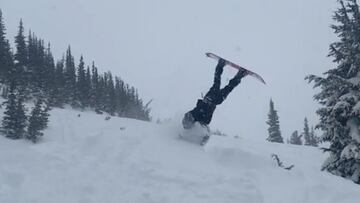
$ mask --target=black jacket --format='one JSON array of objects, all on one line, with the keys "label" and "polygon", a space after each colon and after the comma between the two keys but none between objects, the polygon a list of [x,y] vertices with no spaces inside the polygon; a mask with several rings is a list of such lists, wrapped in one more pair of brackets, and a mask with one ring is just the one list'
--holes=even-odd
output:
[{"label": "black jacket", "polygon": [[196,107],[192,110],[190,112],[193,116],[196,122],[197,121],[203,125],[208,125],[210,122],[212,118],[213,113],[216,107],[216,105],[207,102],[203,102],[205,101],[200,99],[197,102]]}]

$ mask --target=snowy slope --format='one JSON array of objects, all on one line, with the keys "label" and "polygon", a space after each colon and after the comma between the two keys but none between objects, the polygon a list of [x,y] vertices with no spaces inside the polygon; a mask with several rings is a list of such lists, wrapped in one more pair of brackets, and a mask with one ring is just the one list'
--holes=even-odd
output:
[{"label": "snowy slope", "polygon": [[[174,123],[160,125],[128,119],[118,118],[104,119],[105,115],[69,110],[54,109],[51,113],[51,123],[42,142],[34,145],[25,141],[12,141],[0,136],[0,202],[12,203],[17,202],[68,202],[94,203],[103,202],[211,202],[264,202],[268,203],[309,202],[319,203],[337,202],[358,202],[360,195],[360,187],[347,180],[319,171],[324,155],[316,148],[267,143],[261,140],[257,140],[255,135],[245,135],[238,138],[214,136],[204,148],[178,139],[177,135],[181,129],[175,119]],[[279,168],[271,158],[271,153],[277,153],[285,165],[296,164],[290,172]]]}]

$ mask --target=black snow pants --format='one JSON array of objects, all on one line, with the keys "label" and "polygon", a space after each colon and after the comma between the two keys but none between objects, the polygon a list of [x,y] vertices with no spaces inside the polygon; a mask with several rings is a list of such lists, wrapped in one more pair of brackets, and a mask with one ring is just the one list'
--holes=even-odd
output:
[{"label": "black snow pants", "polygon": [[221,104],[226,98],[229,94],[241,81],[242,77],[244,77],[244,72],[240,71],[234,76],[224,88],[220,89],[221,83],[221,76],[223,72],[223,67],[226,65],[224,60],[220,59],[216,67],[214,77],[214,81],[212,86],[203,99],[198,100],[195,108],[187,113],[191,114],[194,122],[196,121],[203,125],[208,125],[211,121],[214,112],[217,105]]}]

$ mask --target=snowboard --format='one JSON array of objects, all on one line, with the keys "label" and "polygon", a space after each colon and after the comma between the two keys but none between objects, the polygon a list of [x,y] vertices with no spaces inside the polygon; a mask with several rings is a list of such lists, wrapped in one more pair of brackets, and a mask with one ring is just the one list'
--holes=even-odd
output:
[{"label": "snowboard", "polygon": [[255,78],[261,82],[265,84],[266,84],[263,78],[258,74],[252,71],[238,65],[232,62],[217,55],[212,53],[206,53],[206,56],[212,58],[216,60],[222,59],[225,60],[226,64],[227,65],[228,65],[236,69],[240,70],[244,70],[248,73],[246,74],[249,75]]}]

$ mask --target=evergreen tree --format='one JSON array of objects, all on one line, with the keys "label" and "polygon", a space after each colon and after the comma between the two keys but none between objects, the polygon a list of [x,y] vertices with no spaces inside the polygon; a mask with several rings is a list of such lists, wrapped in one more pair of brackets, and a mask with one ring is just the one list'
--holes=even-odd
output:
[{"label": "evergreen tree", "polygon": [[26,88],[27,84],[26,85],[25,71],[27,63],[27,49],[25,41],[24,30],[22,20],[20,20],[18,33],[15,38],[15,40],[16,52],[14,57],[15,61],[15,63],[12,67],[9,72],[9,76],[8,80],[12,82],[21,89],[21,92],[24,93],[23,91]]},{"label": "evergreen tree", "polygon": [[304,138],[304,145],[310,145],[312,144],[311,139],[309,128],[308,123],[308,121],[306,117],[304,120],[304,130],[303,134]]},{"label": "evergreen tree", "polygon": [[28,39],[28,64],[26,72],[26,77],[28,81],[28,89],[30,89],[33,96],[38,97],[38,95],[41,95],[47,91],[49,87],[48,80],[50,76],[50,72],[53,67],[48,67],[53,65],[53,61],[52,57],[51,52],[48,53],[49,50],[46,49],[43,40],[39,39],[33,34],[30,33]]},{"label": "evergreen tree", "polygon": [[269,111],[267,124],[269,125],[268,131],[269,135],[267,139],[268,141],[273,142],[283,143],[283,139],[281,135],[279,122],[279,118],[277,114],[277,112],[274,108],[274,104],[272,100],[270,100],[270,111]]},{"label": "evergreen tree", "polygon": [[323,165],[322,169],[343,177],[351,179],[356,183],[360,184],[360,135],[359,131],[360,123],[360,57],[359,59],[360,51],[360,14],[357,0],[339,0],[340,7],[335,13],[333,19],[337,22],[332,27],[339,38],[339,41],[335,42],[330,45],[330,51],[329,56],[333,57],[336,67],[325,72],[324,77],[311,75],[306,78],[309,82],[314,82],[314,88],[320,87],[321,91],[313,97],[323,106],[316,111],[320,118],[320,122],[316,127],[321,129],[323,133],[321,140],[325,142],[330,142],[330,147],[323,150],[330,153],[330,155]]},{"label": "evergreen tree", "polygon": [[81,109],[82,108],[85,108],[87,104],[87,86],[85,69],[85,65],[83,60],[83,56],[81,56],[77,71],[77,80],[76,84],[77,86],[76,97],[80,104]]},{"label": "evergreen tree", "polygon": [[15,83],[12,82],[9,89],[9,93],[7,101],[4,103],[6,104],[6,108],[2,122],[2,130],[6,137],[10,138],[11,139],[19,139],[23,137],[25,132],[26,122],[25,108],[21,97],[16,89]]},{"label": "evergreen tree", "polygon": [[15,59],[15,65],[19,66],[24,68],[27,64],[27,55],[28,57],[26,42],[25,43],[24,29],[22,19],[21,19],[19,24],[19,28],[17,36],[15,38],[16,52],[14,57]]},{"label": "evergreen tree", "polygon": [[34,36],[34,40],[33,44],[34,48],[34,58],[29,58],[30,64],[32,70],[31,81],[33,85],[31,86],[33,87],[32,91],[35,97],[39,97],[39,95],[43,95],[50,87],[48,83],[48,78],[52,77],[49,75],[53,67],[49,67],[49,66],[53,66],[51,57],[51,52],[47,55],[44,43],[44,40],[38,39],[38,38]]},{"label": "evergreen tree", "polygon": [[84,94],[83,92],[85,99],[85,106],[88,107],[90,106],[91,90],[92,86],[91,81],[91,74],[89,66],[88,65],[85,75],[85,83]]},{"label": "evergreen tree", "polygon": [[289,143],[291,144],[298,145],[302,145],[302,141],[301,139],[302,135],[298,135],[298,131],[294,131],[291,136],[290,139]]},{"label": "evergreen tree", "polygon": [[106,75],[104,74],[100,74],[99,77],[98,86],[96,92],[96,97],[98,102],[96,108],[95,106],[95,110],[99,113],[101,113],[105,110],[106,102],[106,95],[105,97],[106,91]]},{"label": "evergreen tree", "polygon": [[70,46],[69,46],[66,52],[65,63],[64,78],[65,84],[64,91],[65,95],[65,99],[66,103],[71,104],[71,105],[76,107],[77,106],[76,101],[76,95],[75,97],[76,91],[76,81],[75,66],[74,59],[71,53],[71,49]]},{"label": "evergreen tree", "polygon": [[58,107],[62,108],[65,103],[65,92],[64,88],[65,88],[64,69],[64,58],[63,58],[59,61],[57,61],[55,69],[54,86],[53,90],[51,94],[50,101],[51,106]]},{"label": "evergreen tree", "polygon": [[91,70],[89,67],[85,70],[85,66],[82,55],[76,71],[74,60],[69,45],[64,58],[55,64],[53,56],[50,48],[50,43],[45,49],[44,40],[37,38],[35,34],[29,31],[27,42],[25,39],[23,21],[20,20],[18,32],[15,38],[16,54],[12,55],[9,43],[5,38],[5,28],[2,17],[2,14],[0,10],[0,83],[7,83],[2,88],[1,95],[6,96],[9,91],[10,84],[14,85],[13,89],[16,90],[16,101],[20,110],[23,101],[40,97],[46,99],[50,106],[63,107],[64,104],[69,104],[75,107],[90,107],[99,113],[106,112],[112,115],[124,116],[144,120],[150,120],[150,114],[149,101],[145,106],[139,96],[137,90],[125,83],[118,77],[113,77],[111,71],[100,75],[93,62]]},{"label": "evergreen tree", "polygon": [[125,108],[127,105],[126,100],[127,102],[126,95],[126,91],[124,83],[119,77],[115,77],[115,95],[117,103],[117,107],[116,111],[119,117],[120,116],[125,116]]},{"label": "evergreen tree", "polygon": [[100,79],[97,68],[93,61],[92,66],[92,72],[91,85],[92,83],[90,94],[90,106],[98,113],[102,112],[101,111],[101,94]]},{"label": "evergreen tree", "polygon": [[27,139],[35,143],[43,136],[43,134],[42,130],[44,130],[47,126],[49,114],[48,115],[49,107],[47,106],[43,107],[44,103],[43,99],[38,99],[35,104],[34,108],[32,110],[31,115],[29,119],[29,123],[26,138]]},{"label": "evergreen tree", "polygon": [[45,53],[44,63],[45,67],[44,78],[44,89],[46,97],[51,101],[53,98],[53,94],[56,88],[56,83],[55,85],[56,77],[56,71],[54,59],[50,48],[50,43],[48,43],[48,46]]},{"label": "evergreen tree", "polygon": [[13,65],[13,60],[12,53],[11,53],[9,41],[6,39],[5,32],[6,31],[4,22],[3,21],[2,12],[0,9],[0,83],[4,83],[7,82],[8,76],[9,71],[12,69]]},{"label": "evergreen tree", "polygon": [[39,98],[35,104],[35,105],[31,112],[31,115],[29,119],[29,123],[27,132],[26,139],[30,140],[35,143],[36,142],[38,141],[39,137],[40,137],[44,134],[40,131],[40,126],[39,128],[40,122],[39,123],[40,118],[40,114],[42,102]]},{"label": "evergreen tree", "polygon": [[312,146],[317,147],[318,145],[318,139],[316,135],[315,134],[314,128],[312,127],[311,126],[310,137],[310,146]]},{"label": "evergreen tree", "polygon": [[44,40],[40,39],[38,43],[38,51],[39,63],[37,75],[38,75],[38,83],[37,87],[39,88],[38,93],[39,91],[41,96],[42,95],[44,94],[48,84],[47,83],[47,78],[49,77],[49,73],[50,67],[47,66],[46,61],[46,50]]},{"label": "evergreen tree", "polygon": [[9,89],[8,97],[6,102],[3,103],[6,104],[6,108],[2,122],[2,130],[6,137],[8,137],[14,139],[18,139],[21,137],[17,134],[16,133],[16,103],[15,86],[16,85],[12,84]]},{"label": "evergreen tree", "polygon": [[104,110],[111,115],[115,115],[116,107],[116,99],[115,88],[113,78],[111,73],[109,72],[104,74],[105,86],[104,103],[105,101]]}]

